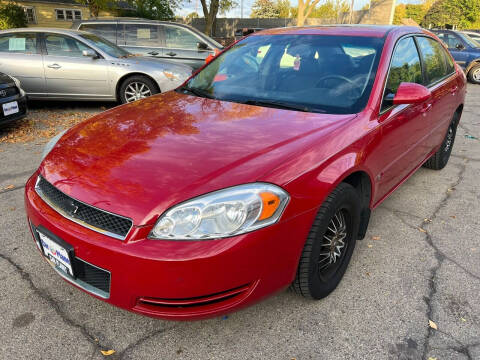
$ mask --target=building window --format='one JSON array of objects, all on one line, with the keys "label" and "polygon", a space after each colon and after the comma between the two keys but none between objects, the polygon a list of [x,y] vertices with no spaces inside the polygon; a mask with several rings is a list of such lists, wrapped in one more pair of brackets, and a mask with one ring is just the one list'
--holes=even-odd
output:
[{"label": "building window", "polygon": [[81,10],[67,9],[55,9],[56,19],[60,21],[67,21],[80,20],[82,19],[82,15]]},{"label": "building window", "polygon": [[36,23],[36,19],[35,8],[33,7],[24,7],[25,14],[27,19],[27,22],[31,24],[35,24]]}]

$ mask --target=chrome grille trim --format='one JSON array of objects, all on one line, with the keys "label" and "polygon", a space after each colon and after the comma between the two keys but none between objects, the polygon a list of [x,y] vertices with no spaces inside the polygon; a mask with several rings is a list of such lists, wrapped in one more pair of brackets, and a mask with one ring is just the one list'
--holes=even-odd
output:
[{"label": "chrome grille trim", "polygon": [[[82,226],[90,229],[94,231],[114,238],[120,240],[125,240],[128,235],[133,227],[133,223],[132,219],[100,209],[94,206],[85,203],[79,200],[75,199],[64,193],[55,187],[55,189],[61,193],[65,196],[73,200],[97,211],[101,212],[120,218],[127,220],[131,223],[130,227],[124,236],[111,232],[107,230],[96,227],[86,222],[72,216],[59,207],[50,200],[44,193],[40,187],[39,184],[41,180],[49,182],[39,175],[38,175],[36,180],[35,187],[35,191],[40,197],[44,201],[53,209],[65,218],[78,224]],[[54,185],[48,183],[52,186]]]}]

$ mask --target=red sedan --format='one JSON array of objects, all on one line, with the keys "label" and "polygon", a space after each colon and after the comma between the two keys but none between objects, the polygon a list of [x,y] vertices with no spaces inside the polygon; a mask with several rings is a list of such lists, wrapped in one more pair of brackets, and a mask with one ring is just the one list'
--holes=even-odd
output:
[{"label": "red sedan", "polygon": [[441,170],[449,159],[464,103],[466,78],[434,34],[412,27],[341,26],[277,29],[254,33],[223,52],[177,90],[108,110],[55,137],[46,147],[42,163],[26,185],[25,201],[29,225],[40,252],[65,280],[106,302],[137,313],[167,319],[196,319],[216,316],[243,308],[291,285],[298,294],[318,300],[333,291],[345,273],[357,240],[365,236],[371,211],[421,166]]}]

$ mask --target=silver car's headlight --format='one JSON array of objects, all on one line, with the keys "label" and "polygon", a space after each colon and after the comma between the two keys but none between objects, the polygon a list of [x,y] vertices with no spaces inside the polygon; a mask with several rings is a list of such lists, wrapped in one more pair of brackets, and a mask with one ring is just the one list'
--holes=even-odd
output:
[{"label": "silver car's headlight", "polygon": [[190,76],[186,74],[176,71],[170,71],[166,70],[162,72],[166,78],[172,81],[183,81],[185,80]]},{"label": "silver car's headlight", "polygon": [[45,146],[42,152],[42,154],[41,161],[45,160],[44,159],[49,153],[60,139],[65,133],[68,130],[65,130],[55,136],[51,139],[49,141]]},{"label": "silver car's headlight", "polygon": [[21,84],[20,80],[19,80],[16,78],[12,76],[10,76],[14,82],[16,86],[16,87],[20,89],[21,88]]},{"label": "silver car's headlight", "polygon": [[228,188],[198,197],[173,207],[167,211],[160,217],[149,235],[150,239],[193,240],[198,240],[219,238],[237,235],[252,231],[272,224],[278,221],[289,200],[289,195],[281,187],[266,183],[252,183]]}]

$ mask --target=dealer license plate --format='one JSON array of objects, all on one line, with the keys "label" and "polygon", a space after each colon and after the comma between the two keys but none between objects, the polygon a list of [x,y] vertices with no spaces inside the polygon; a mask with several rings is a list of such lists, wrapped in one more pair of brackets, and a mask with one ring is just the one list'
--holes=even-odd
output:
[{"label": "dealer license plate", "polygon": [[6,103],[2,105],[4,114],[6,116],[14,114],[19,112],[19,107],[17,101],[13,101],[13,102]]},{"label": "dealer license plate", "polygon": [[41,232],[37,230],[40,240],[44,254],[58,269],[69,275],[73,277],[74,276],[73,271],[71,260],[68,252],[65,248],[49,237]]}]

